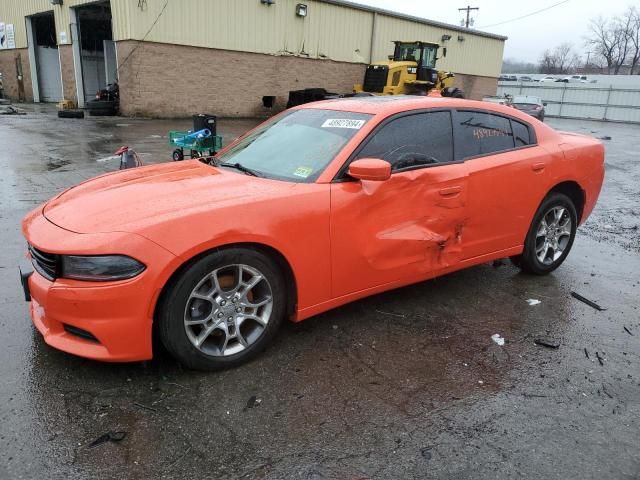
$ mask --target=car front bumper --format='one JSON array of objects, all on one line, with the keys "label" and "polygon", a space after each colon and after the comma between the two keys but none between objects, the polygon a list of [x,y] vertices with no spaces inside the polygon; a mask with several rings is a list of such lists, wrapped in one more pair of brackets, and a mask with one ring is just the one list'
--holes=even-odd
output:
[{"label": "car front bumper", "polygon": [[165,249],[139,235],[119,233],[79,234],[67,231],[54,225],[41,216],[25,223],[24,232],[29,243],[46,252],[61,254],[125,254],[137,259],[146,265],[146,270],[132,279],[109,282],[88,282],[59,278],[51,281],[36,272],[30,272],[25,263],[20,264],[26,300],[30,298],[30,312],[33,323],[48,345],[68,353],[96,360],[118,362],[147,360],[152,358],[152,327],[155,304],[165,280],[163,270],[177,258]]}]

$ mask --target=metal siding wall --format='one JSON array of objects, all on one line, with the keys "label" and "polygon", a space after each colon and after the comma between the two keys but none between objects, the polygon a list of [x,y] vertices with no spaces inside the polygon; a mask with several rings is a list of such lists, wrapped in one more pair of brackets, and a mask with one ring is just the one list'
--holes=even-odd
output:
[{"label": "metal siding wall", "polygon": [[[313,0],[307,0],[308,15],[305,19],[295,16],[296,0],[279,0],[272,6],[261,5],[258,0],[148,0],[142,10],[135,0],[111,0],[114,40],[142,39],[149,30],[168,1],[165,11],[147,37],[147,41],[278,55],[292,55],[368,64],[374,13]],[[424,40],[447,45],[448,55],[439,62],[441,67],[458,73],[495,77],[500,73],[504,41],[400,19],[377,13],[376,34],[372,56],[374,60],[386,59],[392,51],[392,40]],[[66,32],[70,44],[69,8],[93,2],[90,0],[64,0],[64,6],[52,6],[49,0],[0,0],[0,21],[15,24],[17,48],[27,47],[24,16],[50,10],[55,12],[57,33]],[[447,42],[440,41],[443,34],[451,35],[452,39]],[[466,37],[464,42],[457,42],[458,34]]]},{"label": "metal siding wall", "polygon": [[[418,40],[434,42],[447,47],[447,56],[438,60],[438,67],[458,73],[491,77],[498,77],[501,71],[504,42],[500,40],[484,37],[465,32],[464,33],[409,21],[378,14],[376,29],[376,38],[374,44],[374,60],[386,59],[393,51],[392,40]],[[444,42],[440,39],[445,35],[451,35],[451,40]],[[458,35],[462,35],[466,40],[462,42],[457,41]]]}]

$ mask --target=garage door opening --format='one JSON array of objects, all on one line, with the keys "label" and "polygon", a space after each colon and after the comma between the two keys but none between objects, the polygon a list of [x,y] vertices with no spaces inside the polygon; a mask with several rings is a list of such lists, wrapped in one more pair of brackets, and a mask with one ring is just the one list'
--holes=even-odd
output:
[{"label": "garage door opening", "polygon": [[117,81],[117,65],[115,44],[113,41],[111,8],[109,0],[75,8],[76,19],[79,39],[79,51],[82,75],[82,90],[86,101],[94,99],[98,91]]},{"label": "garage door opening", "polygon": [[39,96],[39,101],[46,102],[56,102],[61,100],[63,96],[59,54],[56,38],[56,31],[53,11],[38,15],[28,17],[28,24],[30,24],[30,43],[33,47],[32,53],[35,58],[35,76],[37,84]]}]

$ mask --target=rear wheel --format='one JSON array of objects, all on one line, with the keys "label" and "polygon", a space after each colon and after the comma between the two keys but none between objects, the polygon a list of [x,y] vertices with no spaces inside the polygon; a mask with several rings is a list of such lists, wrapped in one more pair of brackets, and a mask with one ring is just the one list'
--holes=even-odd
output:
[{"label": "rear wheel", "polygon": [[522,255],[511,257],[512,262],[526,272],[541,275],[548,274],[560,266],[567,256],[574,242],[577,225],[577,216],[575,207],[571,200],[566,195],[559,193],[551,193],[542,203],[535,215],[526,239]]},{"label": "rear wheel", "polygon": [[209,254],[195,262],[170,285],[159,307],[158,326],[161,341],[168,351],[183,364],[191,368],[202,370],[217,370],[239,365],[258,355],[273,339],[284,318],[285,312],[285,290],[282,276],[273,261],[258,251],[241,248],[231,248]]}]

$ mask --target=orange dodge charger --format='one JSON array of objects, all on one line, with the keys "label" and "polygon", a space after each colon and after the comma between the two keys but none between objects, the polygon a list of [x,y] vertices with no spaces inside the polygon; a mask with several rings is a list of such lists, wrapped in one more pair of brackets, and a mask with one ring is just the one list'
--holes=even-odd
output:
[{"label": "orange dodge charger", "polygon": [[559,132],[510,107],[459,99],[400,97],[366,97],[318,102],[292,109],[273,117],[210,158],[149,166],[100,176],[65,191],[25,217],[23,224],[29,256],[21,265],[21,277],[33,322],[49,345],[69,353],[104,361],[131,361],[151,359],[154,332],[170,353],[189,368],[212,370],[237,365],[255,356],[270,343],[285,318],[296,322],[356,299],[508,256],[523,270],[540,275],[553,271],[564,261],[572,246],[578,225],[586,220],[596,203],[604,177],[604,150],[601,143],[586,136]]}]

